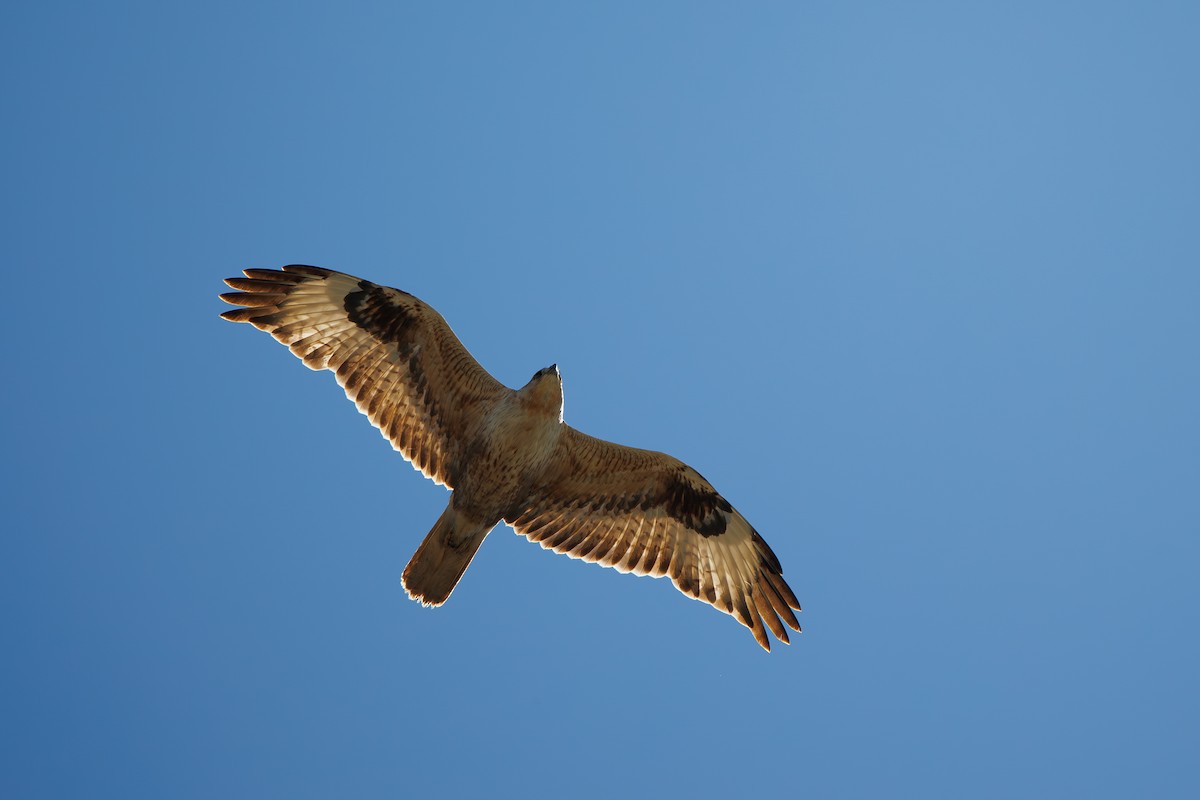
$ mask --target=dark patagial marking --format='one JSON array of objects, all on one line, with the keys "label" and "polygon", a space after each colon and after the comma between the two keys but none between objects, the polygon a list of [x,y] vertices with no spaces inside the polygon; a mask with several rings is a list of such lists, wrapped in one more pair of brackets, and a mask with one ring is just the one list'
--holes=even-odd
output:
[{"label": "dark patagial marking", "polygon": [[348,319],[380,341],[395,344],[400,357],[406,360],[407,371],[413,384],[413,395],[427,406],[431,406],[431,393],[425,376],[420,367],[419,354],[413,350],[413,335],[418,320],[404,308],[394,303],[385,288],[364,280],[359,282],[359,289],[346,295],[343,303]]},{"label": "dark patagial marking", "polygon": [[578,507],[588,507],[595,512],[619,515],[639,511],[648,511],[661,504],[669,516],[707,538],[725,533],[728,525],[724,514],[733,511],[732,506],[715,491],[698,488],[691,484],[682,473],[675,472],[652,491],[602,497],[593,501],[577,501]]},{"label": "dark patagial marking", "polygon": [[691,529],[706,537],[710,537],[726,533],[727,523],[723,512],[732,512],[732,506],[722,497],[713,490],[702,489],[693,485],[680,473],[676,472],[669,477],[663,490],[663,503],[668,514]]},{"label": "dark patagial marking", "polygon": [[[411,404],[424,409],[426,415],[425,424],[441,432],[432,388],[422,367],[420,350],[416,347],[419,319],[402,306],[395,303],[391,292],[412,296],[399,290],[386,288],[362,279],[358,284],[358,290],[347,293],[342,304],[348,319],[379,341],[395,345],[400,364],[405,367],[409,386],[405,392]],[[416,462],[423,467],[433,462],[428,453],[419,451],[412,454]],[[403,430],[399,420],[394,420],[395,429],[389,433],[389,438],[395,438],[397,433]],[[409,451],[413,444],[405,441],[405,451]]]},{"label": "dark patagial marking", "polygon": [[378,340],[394,343],[401,346],[401,353],[405,350],[403,346],[408,342],[410,330],[417,321],[401,307],[392,302],[384,288],[365,280],[359,282],[359,289],[346,295],[344,301],[344,307],[349,320],[369,333]]}]

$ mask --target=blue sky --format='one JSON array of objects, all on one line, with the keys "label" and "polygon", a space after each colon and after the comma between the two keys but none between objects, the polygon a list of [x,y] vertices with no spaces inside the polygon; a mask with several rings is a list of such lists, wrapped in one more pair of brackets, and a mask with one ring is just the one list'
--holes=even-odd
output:
[{"label": "blue sky", "polygon": [[[1200,97],[1200,12],[1193,3],[635,3],[63,4],[8,4],[0,29],[8,359],[0,597],[0,793],[7,797],[517,796],[1192,797],[1197,793],[1200,480]],[[439,309],[479,360],[509,386],[556,361],[565,376],[567,421],[596,436],[673,453],[702,471],[770,542],[804,608],[805,634],[767,656],[737,623],[655,582],[564,559],[497,528],[445,608],[425,610],[405,598],[398,576],[448,497],[398,458],[325,374],[311,373],[262,333],[218,319],[223,277],[294,261],[333,267],[413,292]]]}]

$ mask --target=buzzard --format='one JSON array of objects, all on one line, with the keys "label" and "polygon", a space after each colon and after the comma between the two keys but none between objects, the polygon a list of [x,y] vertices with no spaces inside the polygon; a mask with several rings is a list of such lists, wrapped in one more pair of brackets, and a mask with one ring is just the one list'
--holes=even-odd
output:
[{"label": "buzzard", "polygon": [[312,369],[333,371],[347,395],[403,456],[427,477],[452,489],[448,505],[403,571],[402,583],[410,597],[432,607],[445,603],[488,533],[501,519],[525,537],[557,552],[638,575],[669,576],[679,591],[731,615],[751,630],[761,647],[771,650],[763,622],[783,643],[789,641],[785,626],[801,631],[794,612],[801,607],[784,579],[779,560],[753,527],[695,470],[667,454],[618,445],[586,435],[563,423],[562,381],[556,364],[540,370],[518,391],[500,384],[472,357],[437,311],[411,294],[324,268],[292,264],[279,270],[249,269],[225,282],[236,291],[219,295],[237,308],[220,316],[267,331]]}]

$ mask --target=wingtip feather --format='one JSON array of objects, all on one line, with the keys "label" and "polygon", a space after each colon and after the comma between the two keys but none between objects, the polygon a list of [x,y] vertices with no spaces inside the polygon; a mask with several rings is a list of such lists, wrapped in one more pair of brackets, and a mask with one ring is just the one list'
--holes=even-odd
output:
[{"label": "wingtip feather", "polygon": [[253,324],[259,317],[267,315],[273,312],[274,308],[265,308],[249,307],[247,308],[239,308],[230,310],[220,313],[221,318],[234,322],[248,322]]},{"label": "wingtip feather", "polygon": [[336,273],[335,271],[315,266],[298,264],[290,264],[282,267],[282,272],[309,276],[319,278],[325,278]]},{"label": "wingtip feather", "polygon": [[241,291],[223,293],[218,295],[221,300],[229,304],[252,307],[261,307],[274,306],[283,301],[286,296],[282,294],[262,293],[255,293]]}]

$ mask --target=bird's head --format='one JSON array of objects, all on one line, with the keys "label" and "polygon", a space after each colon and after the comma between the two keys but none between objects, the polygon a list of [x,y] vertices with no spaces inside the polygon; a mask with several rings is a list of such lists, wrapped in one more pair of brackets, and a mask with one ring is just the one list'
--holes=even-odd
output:
[{"label": "bird's head", "polygon": [[560,421],[562,420],[563,400],[563,395],[561,375],[555,363],[536,372],[519,393],[531,407],[542,413],[555,416]]}]

